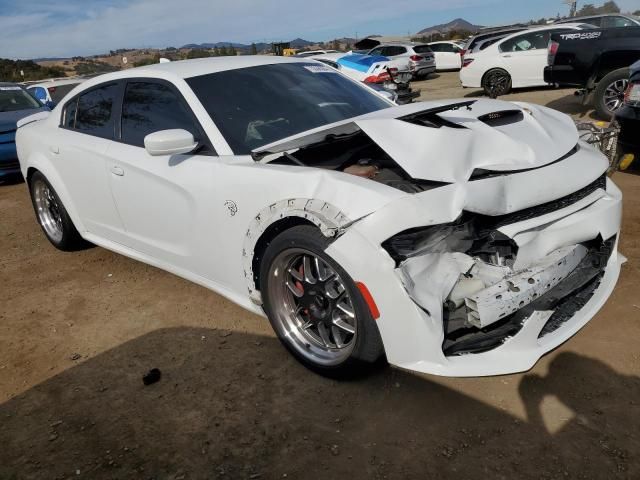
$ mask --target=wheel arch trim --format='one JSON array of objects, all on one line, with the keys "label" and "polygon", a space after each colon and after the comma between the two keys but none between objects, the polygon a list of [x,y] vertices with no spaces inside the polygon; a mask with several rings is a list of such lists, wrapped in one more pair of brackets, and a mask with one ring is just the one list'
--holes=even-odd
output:
[{"label": "wheel arch trim", "polygon": [[[255,305],[262,305],[262,297],[256,281],[257,271],[262,254],[272,239],[283,231],[297,225],[306,224],[315,225],[323,235],[329,238],[336,238],[352,221],[336,206],[322,200],[302,198],[293,198],[279,201],[264,208],[255,216],[249,225],[244,238],[242,253],[244,274],[250,298]],[[276,227],[282,225],[282,230]]]}]

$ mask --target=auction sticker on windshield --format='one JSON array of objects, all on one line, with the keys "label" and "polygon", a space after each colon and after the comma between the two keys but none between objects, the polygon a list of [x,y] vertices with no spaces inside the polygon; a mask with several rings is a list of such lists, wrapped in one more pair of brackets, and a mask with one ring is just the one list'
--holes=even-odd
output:
[{"label": "auction sticker on windshield", "polygon": [[322,65],[307,65],[303,68],[305,68],[313,73],[336,73],[336,70],[333,69],[329,67]]}]

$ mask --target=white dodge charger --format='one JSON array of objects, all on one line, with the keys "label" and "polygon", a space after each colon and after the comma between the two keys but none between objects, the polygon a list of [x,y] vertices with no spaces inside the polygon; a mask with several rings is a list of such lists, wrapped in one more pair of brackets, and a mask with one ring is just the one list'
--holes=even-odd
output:
[{"label": "white dodge charger", "polygon": [[621,216],[621,193],[606,175],[608,164],[604,156],[580,140],[571,118],[541,106],[492,100],[444,101],[395,106],[366,87],[313,60],[247,56],[165,63],[96,77],[73,89],[51,113],[41,113],[20,122],[16,146],[38,220],[50,243],[62,250],[74,250],[87,241],[158,267],[212,289],[253,312],[266,315],[283,344],[303,363],[321,373],[343,372],[383,358],[403,368],[440,375],[465,376],[502,374],[530,369],[539,357],[571,337],[594,316],[613,290],[623,258],[616,250]]}]

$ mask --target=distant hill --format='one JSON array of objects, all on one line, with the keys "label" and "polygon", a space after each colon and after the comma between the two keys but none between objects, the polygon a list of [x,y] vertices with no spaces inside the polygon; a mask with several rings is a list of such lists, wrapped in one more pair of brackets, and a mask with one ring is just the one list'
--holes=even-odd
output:
[{"label": "distant hill", "polygon": [[181,48],[186,49],[212,49],[216,47],[220,48],[223,46],[227,47],[232,46],[235,48],[248,48],[251,46],[245,44],[230,42],[218,42],[214,43],[190,44],[183,45]]},{"label": "distant hill", "polygon": [[[214,42],[216,43],[187,44],[181,47],[183,49],[209,49],[233,46],[234,48],[242,50],[247,50],[251,48],[251,44],[247,44],[231,42]],[[314,44],[317,42],[312,42],[299,38],[290,41],[291,48],[304,48]],[[258,51],[269,49],[271,49],[271,43],[261,43],[256,43],[256,47]]]},{"label": "distant hill", "polygon": [[474,32],[483,27],[475,25],[461,18],[458,18],[445,24],[441,24],[425,28],[416,33],[420,35],[442,34],[447,33],[453,30]]}]

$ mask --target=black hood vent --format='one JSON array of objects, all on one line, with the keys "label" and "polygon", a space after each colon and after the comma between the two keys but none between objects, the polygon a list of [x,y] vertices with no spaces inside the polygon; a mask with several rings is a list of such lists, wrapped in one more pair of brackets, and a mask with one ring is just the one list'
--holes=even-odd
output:
[{"label": "black hood vent", "polygon": [[524,119],[524,113],[520,110],[503,110],[489,113],[478,117],[478,121],[479,120],[488,125],[493,127],[502,126],[519,122]]}]

